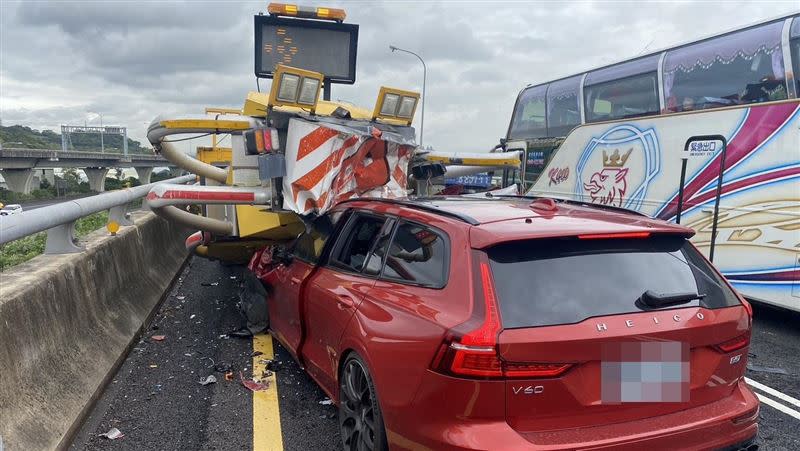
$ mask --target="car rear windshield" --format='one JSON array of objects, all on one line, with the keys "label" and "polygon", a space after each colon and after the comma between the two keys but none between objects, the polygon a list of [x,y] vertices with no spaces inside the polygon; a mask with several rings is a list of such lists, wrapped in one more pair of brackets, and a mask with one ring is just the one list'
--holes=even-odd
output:
[{"label": "car rear windshield", "polygon": [[[517,328],[576,323],[591,317],[661,309],[700,306],[713,309],[740,304],[737,297],[688,241],[679,237],[655,237],[648,239],[605,239],[585,240],[573,239],[539,240],[505,243],[492,247],[487,251],[490,261],[504,328]],[[641,301],[647,291],[665,297],[669,295],[688,298],[697,293],[699,299],[686,300],[678,305],[663,306]]]}]

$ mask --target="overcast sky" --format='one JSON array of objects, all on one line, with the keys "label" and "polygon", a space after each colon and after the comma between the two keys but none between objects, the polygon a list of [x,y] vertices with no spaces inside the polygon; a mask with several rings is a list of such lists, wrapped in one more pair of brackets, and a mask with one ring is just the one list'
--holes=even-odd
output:
[{"label": "overcast sky", "polygon": [[[390,1],[321,1],[308,4],[346,8],[347,22],[360,24],[356,85],[333,85],[333,97],[372,108],[380,85],[422,90],[422,67],[411,55],[390,53],[389,44],[415,51],[425,58],[428,68],[425,144],[440,150],[483,151],[493,146],[506,132],[516,95],[526,84],[542,82],[776,16],[800,11],[800,0],[747,2],[698,2],[664,1],[590,2]],[[129,136],[144,142],[145,126],[158,114],[202,113],[205,106],[241,107],[247,92],[256,88],[253,72],[253,15],[265,10],[268,0],[252,2],[19,1],[0,0],[0,115],[3,125],[22,124],[39,129],[57,129],[61,123],[83,124],[88,112],[102,113],[104,124],[128,126]],[[414,125],[419,126],[420,113],[418,109]],[[262,90],[268,89],[269,81],[262,81]]]}]

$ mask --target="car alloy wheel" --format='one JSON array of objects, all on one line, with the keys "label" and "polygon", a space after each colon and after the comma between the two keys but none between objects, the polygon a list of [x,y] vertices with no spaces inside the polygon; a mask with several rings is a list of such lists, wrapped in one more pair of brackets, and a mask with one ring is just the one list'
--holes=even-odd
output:
[{"label": "car alloy wheel", "polygon": [[340,430],[343,442],[343,449],[351,451],[369,451],[386,449],[382,416],[378,405],[374,387],[365,366],[357,356],[353,355],[347,359],[340,380],[340,395],[339,416]]}]

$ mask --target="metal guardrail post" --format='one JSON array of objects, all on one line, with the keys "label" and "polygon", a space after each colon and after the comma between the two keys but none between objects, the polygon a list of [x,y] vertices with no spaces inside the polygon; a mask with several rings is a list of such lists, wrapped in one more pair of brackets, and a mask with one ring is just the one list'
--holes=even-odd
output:
[{"label": "metal guardrail post", "polygon": [[[68,252],[77,252],[74,242],[74,224],[78,219],[100,211],[109,210],[110,217],[118,219],[125,218],[127,204],[135,200],[146,196],[153,186],[163,183],[186,183],[194,180],[195,176],[189,175],[131,188],[99,194],[92,196],[68,201],[24,212],[14,215],[0,217],[0,245],[12,241],[43,231],[48,231],[48,239],[45,247],[48,254]],[[121,225],[126,225],[124,221],[116,221]]]},{"label": "metal guardrail post", "polygon": [[47,235],[44,253],[48,255],[71,253],[77,253],[85,250],[85,246],[76,245],[74,233],[75,227],[75,221],[57,226],[47,230]]},{"label": "metal guardrail post", "polygon": [[109,221],[113,221],[117,223],[121,226],[130,226],[134,224],[130,219],[130,215],[127,211],[127,204],[113,207],[109,211]]}]

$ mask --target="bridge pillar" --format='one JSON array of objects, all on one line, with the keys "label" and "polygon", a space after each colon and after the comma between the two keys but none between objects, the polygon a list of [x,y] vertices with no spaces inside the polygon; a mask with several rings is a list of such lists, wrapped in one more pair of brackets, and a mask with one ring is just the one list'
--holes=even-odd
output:
[{"label": "bridge pillar", "polygon": [[147,184],[151,183],[151,177],[154,167],[136,167],[135,169],[137,173],[139,180],[142,184]]},{"label": "bridge pillar", "polygon": [[86,175],[88,179],[89,185],[91,190],[97,192],[104,192],[104,185],[106,176],[110,168],[84,168],[83,170]]},{"label": "bridge pillar", "polygon": [[40,169],[41,173],[39,177],[40,177],[40,181],[45,180],[49,182],[51,186],[55,186],[55,177],[54,170],[52,169]]},{"label": "bridge pillar", "polygon": [[10,191],[26,194],[30,194],[34,173],[34,169],[2,169],[2,175]]}]

